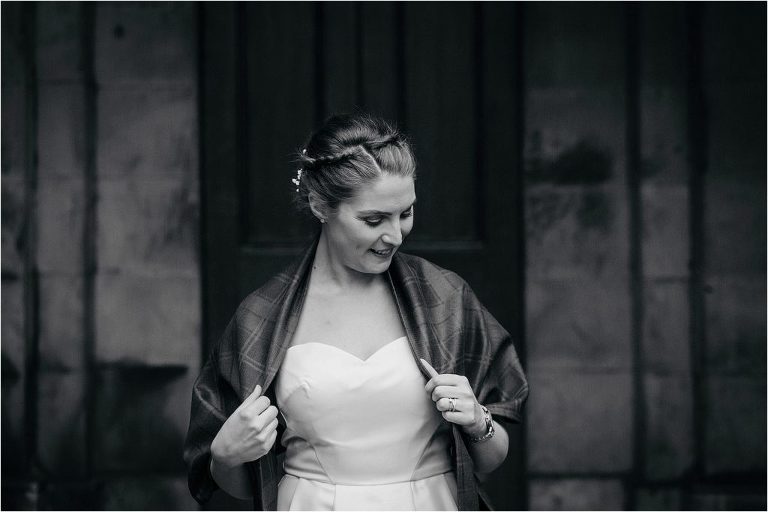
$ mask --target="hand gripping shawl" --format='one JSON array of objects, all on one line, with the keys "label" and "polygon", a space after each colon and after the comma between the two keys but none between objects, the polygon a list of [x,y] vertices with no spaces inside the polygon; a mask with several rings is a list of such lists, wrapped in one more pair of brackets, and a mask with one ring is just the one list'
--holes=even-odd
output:
[{"label": "hand gripping shawl", "polygon": [[[457,275],[418,257],[397,252],[394,257],[387,274],[414,357],[428,360],[439,373],[466,375],[480,403],[484,404],[495,418],[518,423],[528,394],[528,385],[509,334],[482,305],[464,280]],[[273,403],[276,403],[272,384],[294,333],[302,307],[317,243],[316,238],[314,243],[287,268],[243,300],[202,370],[193,388],[190,424],[184,448],[184,459],[188,467],[188,482],[192,496],[200,503],[206,502],[218,487],[209,472],[210,444],[224,422],[259,383]],[[277,501],[277,487],[281,474],[276,453],[284,448],[277,441],[267,455],[247,465],[254,494],[254,509],[275,510]],[[453,425],[452,455],[458,486],[458,510],[477,510],[479,503],[472,462],[459,428]]]}]

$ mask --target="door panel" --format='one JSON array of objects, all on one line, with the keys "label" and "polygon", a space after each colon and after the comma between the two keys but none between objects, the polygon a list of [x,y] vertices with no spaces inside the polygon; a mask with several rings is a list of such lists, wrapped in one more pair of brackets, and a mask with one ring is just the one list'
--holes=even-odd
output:
[{"label": "door panel", "polygon": [[[294,153],[301,148],[306,136],[331,113],[359,109],[383,116],[403,129],[413,142],[418,168],[415,228],[402,251],[420,255],[463,276],[498,320],[519,340],[522,333],[522,258],[519,147],[521,130],[517,9],[514,5],[453,3],[279,3],[205,4],[204,27],[202,113],[206,344],[215,343],[241,299],[285,266],[313,236],[314,224],[293,212]],[[498,508],[525,508],[524,467],[521,426],[511,430],[510,458],[489,482]]]}]

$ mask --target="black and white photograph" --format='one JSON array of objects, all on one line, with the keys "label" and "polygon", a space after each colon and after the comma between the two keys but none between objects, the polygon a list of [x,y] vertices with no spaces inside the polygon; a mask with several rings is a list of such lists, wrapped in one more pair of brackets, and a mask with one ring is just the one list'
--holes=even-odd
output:
[{"label": "black and white photograph", "polygon": [[768,67],[767,2],[388,2],[1,1],[2,379],[1,510],[766,510],[767,283]]}]

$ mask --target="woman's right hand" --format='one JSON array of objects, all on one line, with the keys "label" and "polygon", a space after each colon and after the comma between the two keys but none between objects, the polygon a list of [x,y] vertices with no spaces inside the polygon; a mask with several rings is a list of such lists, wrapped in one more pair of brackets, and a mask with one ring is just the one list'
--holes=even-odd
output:
[{"label": "woman's right hand", "polygon": [[271,405],[268,397],[261,395],[262,387],[258,384],[254,390],[232,414],[224,423],[211,444],[211,454],[215,462],[231,468],[256,460],[268,453],[276,439],[278,422],[277,417],[278,411],[276,407]]}]

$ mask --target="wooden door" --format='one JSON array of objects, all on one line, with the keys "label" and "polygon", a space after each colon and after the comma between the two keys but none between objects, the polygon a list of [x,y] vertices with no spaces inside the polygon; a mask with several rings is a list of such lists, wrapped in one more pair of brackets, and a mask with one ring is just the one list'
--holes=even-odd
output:
[{"label": "wooden door", "polygon": [[[411,137],[418,162],[416,226],[401,251],[422,256],[465,277],[485,305],[515,337],[522,356],[523,270],[521,183],[520,54],[517,6],[506,4],[434,3],[372,3],[279,3],[205,4],[202,9],[201,109],[205,339],[208,346],[218,338],[241,299],[286,265],[312,237],[311,223],[293,212],[291,203],[296,166],[291,159],[308,134],[330,114],[359,108],[393,121]],[[524,461],[521,426],[512,427],[510,457],[489,483],[496,507],[507,509],[525,508]]]}]

